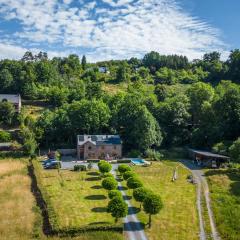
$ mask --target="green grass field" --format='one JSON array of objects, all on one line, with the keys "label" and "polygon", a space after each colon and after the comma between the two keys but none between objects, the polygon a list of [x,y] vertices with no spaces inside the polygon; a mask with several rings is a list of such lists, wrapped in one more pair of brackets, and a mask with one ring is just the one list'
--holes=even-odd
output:
[{"label": "green grass field", "polygon": [[34,228],[36,217],[34,212],[35,200],[30,190],[31,183],[31,179],[27,176],[27,161],[23,159],[13,160],[15,159],[5,159],[0,161],[0,235],[1,240],[18,239],[31,239]]},{"label": "green grass field", "polygon": [[[100,226],[115,227],[114,220],[108,212],[107,214],[106,208],[108,203],[107,192],[101,186],[101,180],[98,173],[95,171],[77,172],[66,170],[61,170],[59,174],[57,170],[43,170],[39,162],[35,162],[34,165],[36,170],[40,188],[47,203],[49,210],[50,222],[56,232],[64,232],[77,231],[86,228],[95,228]],[[122,234],[116,233],[117,236]],[[121,223],[118,227],[122,227]]]},{"label": "green grass field", "polygon": [[[152,217],[152,228],[150,229],[146,228],[146,233],[150,240],[176,240],[174,239],[183,240],[190,240],[199,239],[198,233],[199,235],[198,215],[196,205],[196,191],[195,186],[187,182],[187,175],[190,173],[177,162],[164,161],[160,163],[155,161],[151,167],[134,167],[135,172],[137,173],[144,184],[144,186],[151,190],[155,193],[160,195],[163,201],[164,207],[159,214]],[[142,211],[138,213],[139,220],[145,224],[148,224],[148,216]],[[173,169],[178,166],[178,172],[179,178],[175,183],[171,181],[173,173]],[[132,199],[132,203],[134,207],[139,207],[139,204]],[[128,195],[132,194],[132,190],[128,190]]]},{"label": "green grass field", "polygon": [[213,210],[217,227],[222,239],[231,240],[240,240],[240,175],[239,171],[229,170],[210,170],[205,173],[208,179],[211,196]]}]

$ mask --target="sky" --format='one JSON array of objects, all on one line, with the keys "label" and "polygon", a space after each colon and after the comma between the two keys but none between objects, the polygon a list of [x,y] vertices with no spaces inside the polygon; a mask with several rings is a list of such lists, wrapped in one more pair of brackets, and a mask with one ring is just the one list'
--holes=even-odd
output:
[{"label": "sky", "polygon": [[34,52],[47,51],[50,58],[55,56],[62,57],[72,54],[86,55],[88,60],[92,62],[114,59],[126,59],[132,57],[141,57],[148,52],[156,51],[162,54],[174,54],[185,55],[191,59],[201,58],[205,52],[220,51],[225,59],[231,49],[240,48],[240,33],[239,29],[240,17],[240,0],[234,0],[0,0],[0,59],[8,58],[13,59],[20,59],[27,50]]}]

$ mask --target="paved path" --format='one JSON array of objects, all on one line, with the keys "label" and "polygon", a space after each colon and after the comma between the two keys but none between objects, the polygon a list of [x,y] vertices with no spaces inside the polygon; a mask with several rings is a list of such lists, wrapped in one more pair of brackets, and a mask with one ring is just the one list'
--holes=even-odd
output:
[{"label": "paved path", "polygon": [[121,192],[126,203],[127,203],[128,207],[128,214],[124,219],[124,236],[129,240],[147,240],[147,236],[145,234],[143,224],[138,220],[136,215],[137,209],[131,205],[131,204],[128,198],[129,198],[124,191],[124,189],[121,183],[117,177],[115,171],[112,171],[118,182],[118,188]]},{"label": "paved path", "polygon": [[203,192],[208,212],[209,220],[211,228],[212,236],[213,240],[220,240],[220,237],[217,231],[215,223],[211,206],[211,200],[209,196],[209,190],[207,181],[202,170],[197,166],[193,164],[188,160],[182,160],[181,162],[191,171],[197,183],[197,205],[199,214],[200,230],[200,239],[203,240],[207,239],[206,234],[204,228],[204,222],[202,214],[201,200],[202,196],[202,192]]}]

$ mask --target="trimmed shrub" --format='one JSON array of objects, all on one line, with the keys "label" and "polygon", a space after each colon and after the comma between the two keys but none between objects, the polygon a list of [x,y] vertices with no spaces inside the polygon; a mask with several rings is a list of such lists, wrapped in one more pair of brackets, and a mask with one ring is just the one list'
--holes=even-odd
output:
[{"label": "trimmed shrub", "polygon": [[123,173],[123,179],[126,180],[127,180],[131,177],[136,177],[136,173],[132,171],[127,171]]},{"label": "trimmed shrub", "polygon": [[121,198],[122,196],[121,192],[118,190],[110,190],[108,194],[108,197],[111,199],[115,198],[113,197],[117,197]]},{"label": "trimmed shrub", "polygon": [[118,167],[118,171],[119,171],[121,175],[128,171],[131,171],[132,170],[130,166],[126,164],[120,164]]},{"label": "trimmed shrub", "polygon": [[119,218],[122,218],[126,216],[128,212],[128,206],[122,198],[118,197],[114,197],[114,198],[110,200],[108,204],[107,211],[115,218],[115,222],[117,222]]},{"label": "trimmed shrub", "polygon": [[102,182],[102,187],[107,190],[110,190],[117,189],[118,184],[116,180],[112,177],[106,177],[108,178],[104,178]]},{"label": "trimmed shrub", "polygon": [[147,195],[151,193],[151,191],[143,187],[140,187],[133,190],[133,198],[138,202],[140,202],[140,210],[141,208],[141,204],[147,196]]},{"label": "trimmed shrub", "polygon": [[104,178],[109,177],[110,177],[114,178],[113,174],[112,174],[108,172],[106,173],[104,173],[103,176]]},{"label": "trimmed shrub", "polygon": [[77,171],[86,171],[87,169],[88,168],[84,165],[74,165],[74,169],[72,170]]},{"label": "trimmed shrub", "polygon": [[142,182],[137,178],[135,177],[130,177],[127,181],[127,187],[131,189],[133,189],[138,188],[143,186]]},{"label": "trimmed shrub", "polygon": [[149,228],[151,228],[151,216],[156,214],[160,212],[160,211],[163,207],[163,204],[160,197],[159,196],[152,193],[146,196],[143,202],[143,205],[145,213],[149,214]]},{"label": "trimmed shrub", "polygon": [[10,142],[11,140],[11,134],[5,131],[0,131],[0,142]]},{"label": "trimmed shrub", "polygon": [[103,160],[101,160],[98,164],[99,171],[103,174],[111,171],[112,168],[111,164]]}]

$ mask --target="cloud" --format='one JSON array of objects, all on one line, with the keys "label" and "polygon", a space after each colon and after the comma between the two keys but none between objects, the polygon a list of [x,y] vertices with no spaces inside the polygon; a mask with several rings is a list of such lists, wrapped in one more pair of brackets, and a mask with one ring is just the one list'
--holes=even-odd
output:
[{"label": "cloud", "polygon": [[[134,56],[140,57],[147,52],[152,51],[157,51],[163,54],[180,54],[185,55],[192,59],[201,57],[203,53],[216,50],[224,53],[227,46],[220,40],[221,32],[208,24],[190,15],[182,9],[175,0],[111,0],[85,1],[81,0],[77,1],[67,0],[62,1],[52,0],[0,0],[0,17],[7,21],[15,20],[20,24],[21,28],[12,33],[12,39],[21,43],[18,50],[34,44],[41,50],[43,46],[48,45],[48,49],[55,49],[51,52],[57,54],[56,45],[62,54],[74,51],[78,54],[86,54],[93,61],[106,59],[127,58]],[[6,39],[10,36],[1,32],[2,37]]]}]

